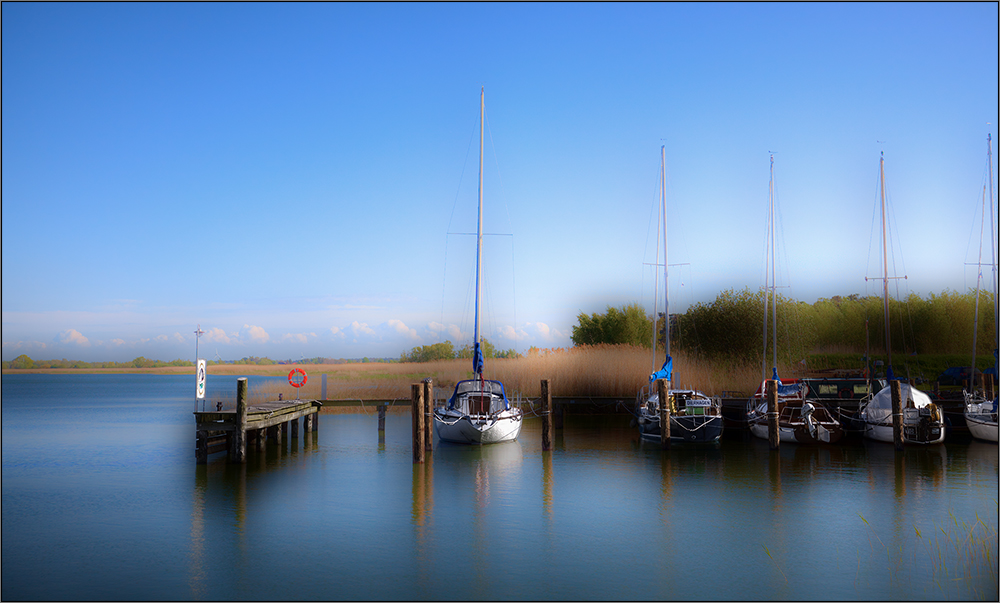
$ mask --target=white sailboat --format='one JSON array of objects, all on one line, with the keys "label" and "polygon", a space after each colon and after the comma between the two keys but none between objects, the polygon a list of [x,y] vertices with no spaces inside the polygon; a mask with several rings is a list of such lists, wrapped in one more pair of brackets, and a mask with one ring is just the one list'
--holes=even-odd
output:
[{"label": "white sailboat", "polygon": [[487,444],[514,440],[518,437],[522,424],[523,415],[520,409],[511,407],[500,381],[488,380],[483,377],[484,361],[481,345],[480,322],[480,304],[482,286],[483,166],[484,114],[485,108],[483,88],[481,92],[480,147],[477,246],[475,313],[473,364],[475,378],[458,382],[452,395],[445,406],[434,410],[435,429],[440,439],[449,442],[473,444]]},{"label": "white sailboat", "polygon": [[[892,373],[891,348],[888,296],[888,279],[885,194],[884,171],[884,156],[880,156],[880,186],[882,222],[883,300],[887,361],[887,380],[889,384],[872,397],[860,410],[859,416],[864,423],[864,434],[867,438],[883,442],[894,443],[891,391],[891,382],[894,378]],[[903,442],[910,444],[935,444],[943,442],[945,437],[945,427],[943,413],[940,407],[932,401],[927,394],[905,383],[900,383],[900,391],[902,404]]]},{"label": "white sailboat", "polygon": [[[710,397],[699,391],[691,389],[670,389],[667,393],[670,410],[670,442],[691,442],[702,443],[719,441],[723,430],[723,417],[721,411],[721,400],[716,397]],[[665,189],[665,147],[661,147],[661,212],[663,219],[665,326],[665,360],[660,370],[653,372],[650,377],[650,388],[642,388],[637,397],[638,406],[636,416],[641,438],[657,441],[661,441],[661,434],[658,392],[651,391],[653,383],[660,378],[672,382],[672,359],[670,354],[669,299],[667,280],[668,273]],[[654,336],[653,355],[655,360],[656,352],[654,319]]]},{"label": "white sailboat", "polygon": [[778,381],[777,404],[779,441],[800,444],[835,443],[842,438],[844,431],[839,421],[817,400],[806,400],[808,387],[797,379],[780,379],[777,370],[777,307],[775,266],[774,159],[772,154],[770,158],[769,206],[768,218],[769,230],[770,288],[765,281],[763,339],[765,348],[762,369],[762,381],[757,393],[748,401],[747,420],[751,433],[758,438],[769,439],[769,423],[767,415],[767,403],[764,396],[767,371],[767,289],[771,289],[772,335],[772,347],[773,359],[771,379]]},{"label": "white sailboat", "polygon": [[[998,442],[998,404],[997,393],[991,401],[986,397],[985,386],[980,390],[975,390],[975,362],[978,326],[978,308],[981,273],[982,232],[981,234],[980,249],[980,262],[977,268],[977,282],[976,309],[973,332],[973,340],[972,371],[973,385],[970,392],[963,390],[964,402],[964,415],[968,429],[973,437],[990,442]],[[989,208],[991,227],[991,244],[995,322],[1000,316],[1000,309],[997,298],[997,269],[996,246],[993,240],[997,232],[993,223],[993,193],[991,139],[988,134],[989,194]],[[997,364],[997,349],[1000,343],[995,343],[994,355],[996,368]],[[984,190],[983,203],[984,215],[986,210],[986,196]],[[994,329],[995,337],[999,332]],[[985,218],[981,226],[985,226]]]}]

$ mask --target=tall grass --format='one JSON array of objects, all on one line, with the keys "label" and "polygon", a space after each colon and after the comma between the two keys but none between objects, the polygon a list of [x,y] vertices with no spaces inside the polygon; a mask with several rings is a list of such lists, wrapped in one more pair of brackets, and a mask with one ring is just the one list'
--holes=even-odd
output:
[{"label": "tall grass", "polygon": [[[539,397],[541,379],[549,379],[552,395],[563,396],[620,397],[631,400],[642,387],[648,385],[649,374],[663,363],[662,352],[654,364],[650,349],[617,344],[569,348],[512,359],[486,359],[485,378],[502,381],[509,396],[533,399]],[[303,366],[310,375],[306,385],[296,390],[284,379],[256,380],[250,376],[248,396],[251,403],[276,399],[280,393],[284,398],[321,399],[321,375],[327,374],[327,399],[392,400],[409,400],[411,385],[430,377],[438,388],[449,390],[460,380],[473,377],[471,361],[467,359],[451,359],[420,363],[370,363]],[[672,386],[698,389],[710,395],[738,392],[742,395],[755,391],[761,381],[760,368],[708,361],[687,356],[683,352],[673,355],[674,378]],[[210,407],[221,401],[227,409],[235,404],[235,389],[231,392],[210,392]],[[262,373],[284,377],[292,367],[284,365]],[[779,367],[780,371],[792,372],[786,367]]]}]

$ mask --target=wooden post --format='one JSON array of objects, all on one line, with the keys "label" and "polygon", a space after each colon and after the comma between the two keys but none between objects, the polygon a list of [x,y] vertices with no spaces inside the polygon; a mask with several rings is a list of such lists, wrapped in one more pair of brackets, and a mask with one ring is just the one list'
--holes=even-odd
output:
[{"label": "wooden post", "polygon": [[425,459],[424,436],[424,416],[423,389],[422,384],[411,384],[411,406],[412,428],[413,463],[423,463]]},{"label": "wooden post", "polygon": [[208,431],[198,430],[196,433],[196,464],[206,464],[208,455]]},{"label": "wooden post", "polygon": [[280,439],[279,443],[287,443],[289,440],[289,421],[285,421],[280,424],[281,441]]},{"label": "wooden post", "polygon": [[241,377],[237,381],[236,422],[236,428],[233,434],[232,444],[229,448],[229,461],[235,463],[246,463],[246,435],[247,413],[247,377]]},{"label": "wooden post", "polygon": [[669,397],[669,381],[661,378],[656,381],[658,396],[661,437],[661,446],[665,448],[670,447],[671,431]]},{"label": "wooden post", "polygon": [[280,447],[282,443],[281,431],[279,425],[274,425],[267,428],[267,437],[272,440],[273,443]]},{"label": "wooden post", "polygon": [[298,440],[299,424],[299,419],[297,418],[290,421],[290,438]]},{"label": "wooden post", "polygon": [[542,379],[541,384],[542,418],[542,451],[551,450],[551,434],[553,430],[552,401],[548,379]]},{"label": "wooden post", "polygon": [[893,442],[896,450],[903,450],[903,424],[902,409],[901,388],[899,380],[892,380],[890,383],[892,412],[893,432]]},{"label": "wooden post", "polygon": [[423,381],[424,415],[424,437],[425,451],[429,452],[433,451],[433,383],[432,379],[428,378]]},{"label": "wooden post", "polygon": [[303,431],[307,434],[311,433],[314,429],[314,422],[318,412],[318,408],[315,412],[305,415],[304,420]]},{"label": "wooden post", "polygon": [[255,438],[255,452],[260,452],[264,451],[265,447],[266,435],[265,430],[261,429],[256,429],[258,430],[254,430]]},{"label": "wooden post", "polygon": [[777,380],[766,380],[765,393],[767,404],[768,434],[769,448],[772,450],[778,450],[780,444],[778,402],[778,387],[780,382]]}]

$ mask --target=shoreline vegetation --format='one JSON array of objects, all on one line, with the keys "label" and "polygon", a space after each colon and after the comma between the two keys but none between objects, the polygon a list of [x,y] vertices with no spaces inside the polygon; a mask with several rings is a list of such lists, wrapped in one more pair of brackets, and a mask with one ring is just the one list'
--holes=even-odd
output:
[{"label": "shoreline vegetation", "polygon": [[[604,314],[579,314],[572,336],[574,348],[502,350],[483,340],[488,378],[503,381],[509,396],[538,397],[541,379],[549,379],[555,395],[632,398],[664,360],[662,345],[653,359],[653,328],[662,342],[665,320],[661,313],[654,322],[637,303],[618,308],[608,307]],[[758,388],[763,374],[762,355],[772,342],[763,340],[764,291],[722,291],[712,303],[696,303],[684,313],[669,316],[675,376],[673,386],[696,388],[710,395],[747,395]],[[778,373],[783,377],[863,375],[866,369],[884,377],[883,303],[881,297],[837,296],[810,304],[778,296]],[[297,392],[289,387],[287,394],[318,398],[322,373],[328,376],[328,398],[392,399],[409,397],[409,385],[429,377],[441,388],[472,376],[469,345],[457,350],[450,340],[404,351],[399,358],[364,358],[359,361],[319,357],[283,362],[253,355],[233,362],[208,361],[208,375],[284,377],[293,368],[301,368],[311,375],[307,385]],[[967,367],[971,364],[974,317],[978,293],[973,289],[964,294],[948,291],[925,298],[912,294],[904,301],[890,301],[894,373],[927,390],[949,367]],[[160,361],[140,357],[128,362],[93,362],[62,360],[35,361],[23,354],[2,364],[2,375],[33,373],[58,374],[125,374],[194,375],[194,363],[189,360]],[[976,367],[980,372],[993,369],[996,324],[993,313],[981,310],[993,306],[993,293],[979,290],[979,331]],[[278,388],[279,380],[270,380],[269,388]]]}]

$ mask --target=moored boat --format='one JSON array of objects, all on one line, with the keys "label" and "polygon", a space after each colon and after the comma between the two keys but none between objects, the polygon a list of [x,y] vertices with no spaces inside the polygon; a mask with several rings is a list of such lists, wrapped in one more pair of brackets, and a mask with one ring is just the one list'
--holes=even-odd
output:
[{"label": "moored boat", "polygon": [[[721,399],[717,397],[709,397],[696,389],[668,389],[668,399],[671,443],[705,443],[716,442],[721,438],[724,424]],[[668,275],[665,184],[665,147],[661,147],[660,209],[663,222],[664,272],[664,345],[666,358],[661,368],[650,375],[648,387],[641,388],[636,399],[636,417],[641,439],[662,441],[659,393],[655,391],[655,382],[660,379],[673,382],[673,362],[670,353],[669,298]],[[653,355],[655,363],[656,351],[654,314],[654,330]]]},{"label": "moored boat", "polygon": [[[770,243],[769,255],[770,263],[770,286],[765,283],[764,306],[764,358],[762,372],[766,373],[768,288],[771,296],[772,351],[773,355],[772,380],[778,381],[777,402],[779,441],[802,444],[831,443],[839,441],[844,433],[840,423],[819,400],[806,400],[808,387],[797,379],[780,379],[777,370],[777,302],[774,260],[775,233],[774,182],[774,162],[772,154],[770,160],[769,208],[768,217],[769,231],[767,237]],[[757,393],[748,401],[746,417],[750,431],[754,436],[768,440],[770,428],[767,413],[767,404],[764,395],[766,381],[762,381]]]},{"label": "moored boat", "polygon": [[[883,302],[887,361],[886,376],[888,384],[859,409],[859,418],[864,424],[864,437],[878,441],[894,443],[891,393],[893,377],[891,357],[892,352],[889,323],[887,246],[884,168],[884,156],[880,156],[879,174],[881,214],[882,218]],[[932,401],[927,394],[906,383],[899,382],[902,411],[902,440],[904,444],[935,444],[943,442],[946,434],[944,416],[940,407]]]},{"label": "moored boat", "polygon": [[[975,389],[975,364],[978,328],[980,283],[982,278],[981,264],[982,238],[981,234],[980,246],[980,260],[978,268],[976,295],[976,311],[973,325],[972,384],[971,391],[963,391],[964,403],[964,415],[967,427],[973,437],[990,442],[998,442],[998,399],[996,392],[990,401],[986,393],[985,380],[981,381],[982,389]],[[1000,302],[997,298],[997,268],[996,247],[994,243],[994,234],[991,234],[990,244],[992,256],[994,312],[994,325],[998,324],[1000,316]],[[993,211],[993,196],[991,138],[988,133],[989,212],[991,224],[990,233],[997,233],[992,223]],[[1000,345],[995,338],[994,360],[994,375],[1000,374],[998,370],[997,357]],[[986,213],[986,194],[983,198],[983,215]],[[994,329],[994,337],[1000,337],[1000,332]],[[981,233],[985,226],[985,219],[981,227]]]},{"label": "moored boat", "polygon": [[483,378],[484,363],[480,330],[480,302],[482,283],[483,168],[484,94],[481,90],[480,151],[476,277],[475,320],[473,343],[473,367],[475,378],[458,382],[446,406],[433,410],[435,429],[441,440],[458,443],[477,444],[488,444],[515,440],[518,436],[522,425],[523,414],[521,410],[511,406],[501,382]]}]

